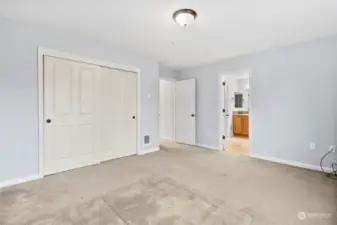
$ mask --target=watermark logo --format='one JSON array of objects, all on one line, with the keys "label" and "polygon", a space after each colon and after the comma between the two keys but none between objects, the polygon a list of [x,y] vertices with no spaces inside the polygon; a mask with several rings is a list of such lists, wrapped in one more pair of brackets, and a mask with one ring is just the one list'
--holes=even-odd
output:
[{"label": "watermark logo", "polygon": [[302,221],[304,220],[313,219],[330,219],[332,218],[332,214],[330,213],[319,213],[317,212],[313,213],[299,212],[297,215],[298,219]]},{"label": "watermark logo", "polygon": [[304,220],[308,217],[307,216],[305,212],[299,212],[297,216],[298,216],[298,219],[303,221]]}]

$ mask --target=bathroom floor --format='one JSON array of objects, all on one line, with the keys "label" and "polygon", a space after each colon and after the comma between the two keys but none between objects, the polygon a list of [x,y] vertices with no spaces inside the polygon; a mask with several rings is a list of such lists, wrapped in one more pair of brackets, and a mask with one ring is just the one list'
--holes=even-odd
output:
[{"label": "bathroom floor", "polygon": [[249,151],[248,150],[249,138],[245,137],[230,137],[225,143],[223,149],[224,151],[238,153],[244,155],[248,155]]}]

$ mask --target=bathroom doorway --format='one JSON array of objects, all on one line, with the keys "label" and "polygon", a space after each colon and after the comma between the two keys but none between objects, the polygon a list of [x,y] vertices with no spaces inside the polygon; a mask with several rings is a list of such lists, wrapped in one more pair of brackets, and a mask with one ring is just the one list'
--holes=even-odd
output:
[{"label": "bathroom doorway", "polygon": [[220,131],[222,135],[220,143],[222,151],[231,152],[243,155],[249,155],[249,144],[251,117],[251,106],[250,102],[251,94],[250,82],[251,78],[249,71],[237,71],[235,72],[225,73],[220,76],[220,84],[221,88],[220,95]]}]

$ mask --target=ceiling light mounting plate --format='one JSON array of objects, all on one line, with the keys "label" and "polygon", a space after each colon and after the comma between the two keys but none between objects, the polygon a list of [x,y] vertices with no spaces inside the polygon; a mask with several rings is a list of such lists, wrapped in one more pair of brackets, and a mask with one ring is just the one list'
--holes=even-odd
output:
[{"label": "ceiling light mounting plate", "polygon": [[184,8],[186,9],[181,9],[174,12],[173,16],[173,20],[179,25],[183,27],[187,27],[191,25],[195,20],[197,16],[196,10],[190,9]]}]

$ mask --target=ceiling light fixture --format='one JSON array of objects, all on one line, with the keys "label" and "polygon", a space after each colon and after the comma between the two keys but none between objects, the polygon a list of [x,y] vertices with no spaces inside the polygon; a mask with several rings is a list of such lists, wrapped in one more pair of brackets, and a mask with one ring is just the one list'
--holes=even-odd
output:
[{"label": "ceiling light fixture", "polygon": [[191,9],[180,9],[173,14],[173,18],[175,22],[179,25],[183,27],[187,27],[191,25],[195,20],[197,16],[197,12]]}]

